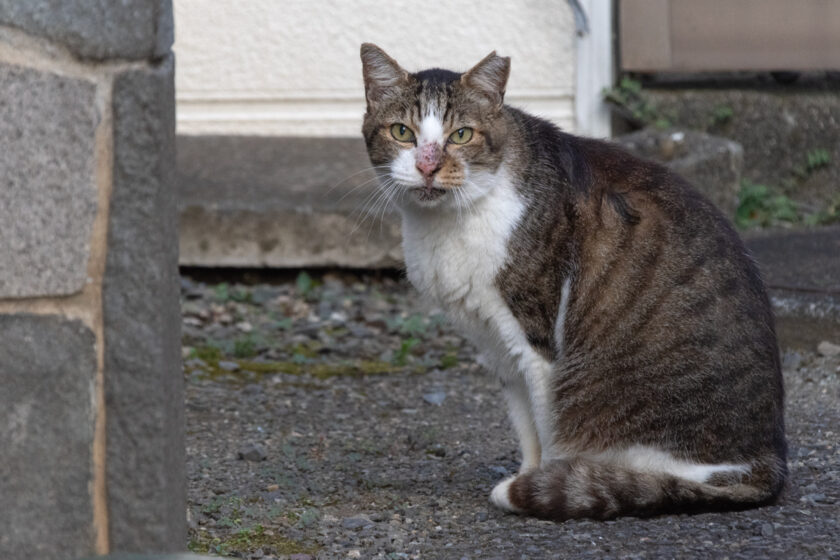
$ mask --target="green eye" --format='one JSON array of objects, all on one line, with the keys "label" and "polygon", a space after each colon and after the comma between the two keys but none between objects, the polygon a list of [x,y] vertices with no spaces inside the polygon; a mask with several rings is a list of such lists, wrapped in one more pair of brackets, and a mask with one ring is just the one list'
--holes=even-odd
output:
[{"label": "green eye", "polygon": [[457,130],[451,134],[449,138],[449,142],[456,144],[464,144],[470,141],[473,135],[473,129],[468,127],[464,127]]},{"label": "green eye", "polygon": [[413,142],[415,138],[413,131],[405,125],[401,123],[393,124],[390,130],[393,137],[397,140],[401,142]]}]

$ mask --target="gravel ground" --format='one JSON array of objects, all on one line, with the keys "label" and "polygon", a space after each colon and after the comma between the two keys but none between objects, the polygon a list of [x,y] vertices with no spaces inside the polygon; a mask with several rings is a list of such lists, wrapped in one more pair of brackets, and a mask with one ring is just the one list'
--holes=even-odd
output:
[{"label": "gravel ground", "polygon": [[494,484],[517,469],[517,445],[509,425],[497,383],[474,363],[474,350],[452,331],[439,311],[423,308],[405,281],[392,276],[325,275],[314,279],[304,273],[296,277],[235,277],[236,283],[193,274],[182,280],[184,368],[187,402],[188,508],[191,551],[251,559],[368,558],[522,559],[563,558],[840,558],[840,406],[840,357],[786,350],[784,354],[791,483],[778,505],[736,513],[664,516],[650,519],[625,518],[610,522],[572,521],[560,524],[504,514],[491,507],[487,499]]}]

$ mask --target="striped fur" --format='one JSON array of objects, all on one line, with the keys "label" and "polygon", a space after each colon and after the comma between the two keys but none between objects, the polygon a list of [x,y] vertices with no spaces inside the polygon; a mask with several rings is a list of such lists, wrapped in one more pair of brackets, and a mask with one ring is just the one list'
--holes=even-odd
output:
[{"label": "striped fur", "polygon": [[[787,473],[781,373],[772,315],[763,284],[736,233],[718,211],[680,178],[663,167],[637,159],[611,144],[567,135],[549,123],[502,104],[510,60],[491,54],[465,74],[436,69],[410,74],[374,45],[363,45],[362,52],[368,106],[362,130],[372,163],[380,169],[386,194],[402,212],[407,275],[423,296],[448,310],[455,323],[473,340],[503,384],[512,422],[522,445],[523,463],[518,475],[497,485],[490,499],[503,509],[557,520],[749,507],[770,502],[782,491]],[[388,131],[397,122],[415,131],[415,143],[397,142]],[[475,130],[469,143],[454,145],[446,139],[461,126]],[[432,174],[419,172],[418,159],[432,153],[440,165]]]}]

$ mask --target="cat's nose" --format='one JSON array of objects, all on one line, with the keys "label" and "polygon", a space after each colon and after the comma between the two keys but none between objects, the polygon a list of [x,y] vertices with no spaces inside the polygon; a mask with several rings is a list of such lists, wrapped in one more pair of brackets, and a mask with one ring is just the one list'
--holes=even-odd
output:
[{"label": "cat's nose", "polygon": [[416,167],[424,177],[428,178],[441,168],[443,153],[441,147],[436,143],[428,143],[419,148],[416,158]]}]

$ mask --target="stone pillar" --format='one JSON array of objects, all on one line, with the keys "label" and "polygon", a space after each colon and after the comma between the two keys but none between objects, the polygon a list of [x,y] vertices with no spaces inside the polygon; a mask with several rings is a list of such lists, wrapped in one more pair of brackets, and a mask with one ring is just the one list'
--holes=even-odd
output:
[{"label": "stone pillar", "polygon": [[186,544],[183,417],[175,198],[173,190],[174,114],[171,1],[165,0],[0,0],[0,498],[0,558],[70,559],[116,551],[178,551]]}]

